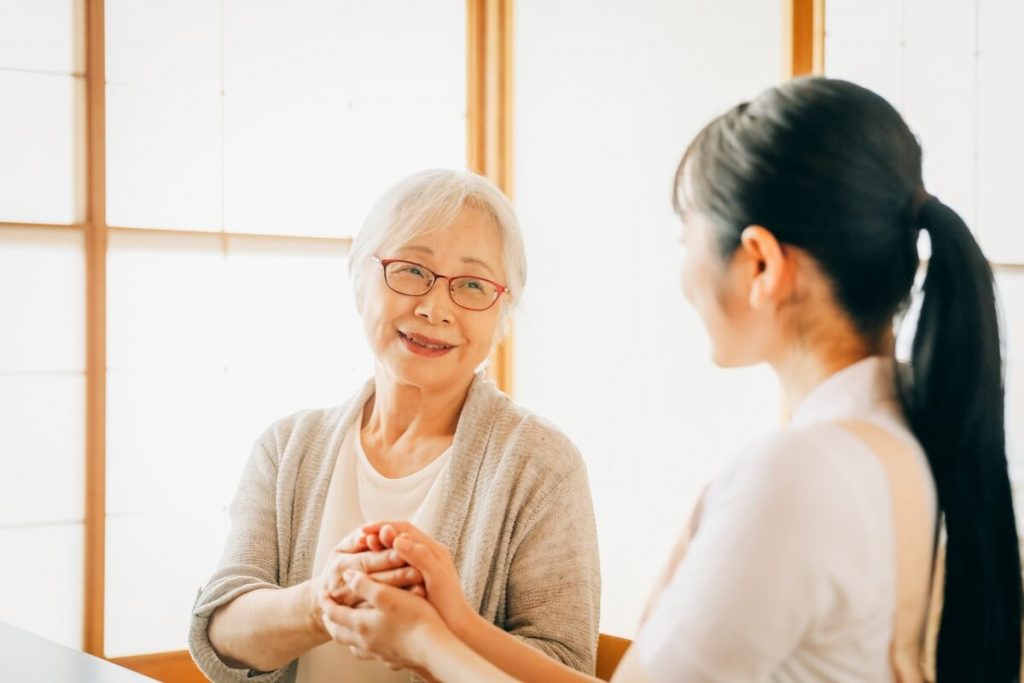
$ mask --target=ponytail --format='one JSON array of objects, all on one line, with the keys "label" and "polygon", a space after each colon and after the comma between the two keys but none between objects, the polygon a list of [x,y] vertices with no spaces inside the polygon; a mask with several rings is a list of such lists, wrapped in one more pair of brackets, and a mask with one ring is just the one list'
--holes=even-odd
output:
[{"label": "ponytail", "polygon": [[937,654],[938,682],[1017,681],[1020,667],[1022,599],[1020,562],[1005,448],[1003,367],[992,270],[961,217],[932,196],[921,207],[915,224],[929,233],[932,251],[923,287],[924,297],[914,339],[909,370],[900,383],[901,397],[909,423],[928,456],[937,489],[939,508],[944,518],[947,538],[944,600]]}]

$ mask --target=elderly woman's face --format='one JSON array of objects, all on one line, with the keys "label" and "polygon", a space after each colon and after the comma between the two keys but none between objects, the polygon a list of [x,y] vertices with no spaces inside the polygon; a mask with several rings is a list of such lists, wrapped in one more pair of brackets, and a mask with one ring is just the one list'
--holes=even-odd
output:
[{"label": "elderly woman's face", "polygon": [[[465,309],[455,304],[451,298],[447,279],[438,279],[427,295],[410,296],[397,293],[388,287],[379,264],[375,263],[376,271],[368,275],[361,300],[360,311],[367,336],[376,359],[399,382],[430,389],[468,380],[490,352],[507,295],[502,295],[492,307],[482,311]],[[387,253],[376,254],[382,259],[399,259],[416,263],[438,274],[449,276],[476,276],[503,284],[507,283],[499,231],[490,215],[466,205],[449,227],[399,246]]]}]

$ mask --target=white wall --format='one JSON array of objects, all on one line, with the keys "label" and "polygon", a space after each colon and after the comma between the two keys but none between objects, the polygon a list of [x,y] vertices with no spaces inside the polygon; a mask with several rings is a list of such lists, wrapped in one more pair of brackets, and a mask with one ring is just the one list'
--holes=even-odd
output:
[{"label": "white wall", "polygon": [[557,423],[575,441],[587,461],[597,514],[604,584],[602,631],[632,638],[649,589],[705,481],[740,445],[778,424],[780,410],[776,385],[766,368],[725,372],[710,365],[704,334],[680,293],[678,230],[670,202],[673,173],[687,143],[713,115],[777,82],[781,73],[781,3],[745,0],[717,3],[693,1],[581,2],[565,0],[517,0],[515,23],[515,198],[526,236],[531,276],[515,332],[517,401]]}]

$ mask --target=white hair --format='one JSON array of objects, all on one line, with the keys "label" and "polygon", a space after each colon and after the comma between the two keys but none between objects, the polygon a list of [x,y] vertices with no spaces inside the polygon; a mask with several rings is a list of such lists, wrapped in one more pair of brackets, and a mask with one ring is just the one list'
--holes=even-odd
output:
[{"label": "white hair", "polygon": [[475,173],[459,170],[433,169],[418,172],[403,179],[384,192],[371,209],[352,244],[349,255],[349,272],[357,299],[361,296],[364,278],[373,257],[412,240],[449,227],[456,219],[463,207],[470,206],[486,213],[493,219],[501,236],[504,265],[510,299],[503,304],[503,330],[509,313],[520,298],[526,282],[526,263],[524,243],[515,212],[507,197],[488,179]]}]

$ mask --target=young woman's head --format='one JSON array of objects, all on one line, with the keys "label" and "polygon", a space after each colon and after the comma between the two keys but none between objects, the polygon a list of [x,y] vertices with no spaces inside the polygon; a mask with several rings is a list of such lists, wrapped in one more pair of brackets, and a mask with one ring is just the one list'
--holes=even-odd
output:
[{"label": "young woman's head", "polygon": [[1021,579],[1005,452],[1002,365],[991,269],[970,232],[958,215],[926,192],[921,181],[921,147],[897,111],[879,95],[845,81],[807,77],[776,87],[714,119],[692,142],[677,171],[674,196],[688,248],[683,278],[684,290],[709,329],[716,361],[726,366],[771,361],[804,346],[852,354],[890,353],[894,319],[907,304],[920,262],[917,250],[918,231],[926,230],[932,244],[910,364],[900,376],[901,395],[908,418],[930,459],[948,535],[945,599],[937,660],[940,681],[1011,680],[1017,675],[1020,655]]},{"label": "young woman's head", "polygon": [[738,105],[709,124],[692,143],[677,171],[675,201],[684,223],[684,237],[692,253],[684,273],[684,289],[708,325],[718,363],[739,365],[773,359],[780,345],[824,335],[873,353],[884,350],[896,312],[907,299],[918,264],[914,215],[921,203],[921,149],[901,117],[883,98],[849,83],[823,79],[801,79],[767,91],[752,102]]}]

